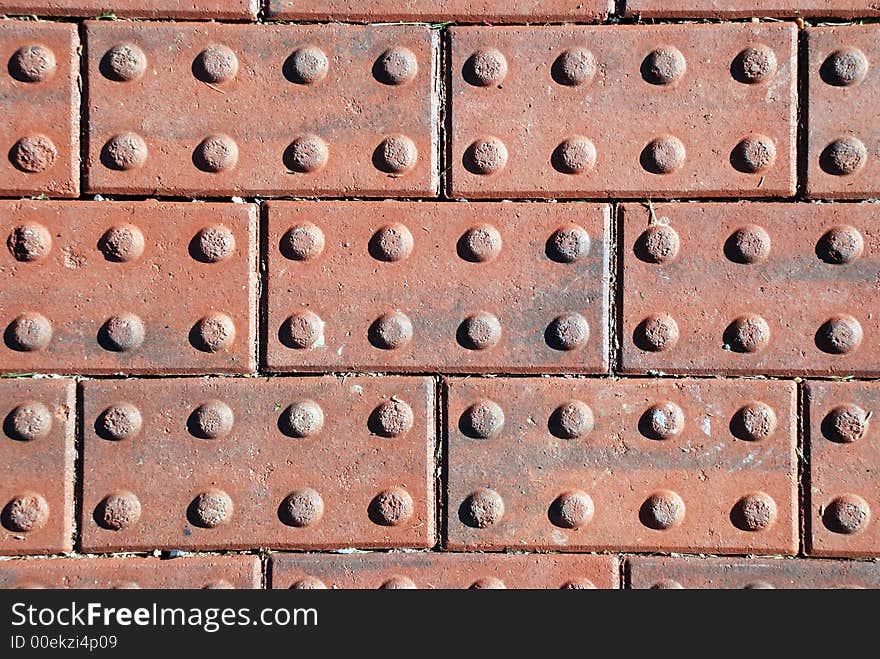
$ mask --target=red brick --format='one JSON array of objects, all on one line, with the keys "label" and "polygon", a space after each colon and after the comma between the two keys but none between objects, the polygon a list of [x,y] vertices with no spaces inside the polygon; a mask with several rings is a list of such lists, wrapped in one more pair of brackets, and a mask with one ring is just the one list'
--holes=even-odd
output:
[{"label": "red brick", "polygon": [[510,379],[448,379],[447,385],[448,480],[447,546],[454,549],[503,549],[604,550],[731,553],[796,553],[797,545],[795,384],[771,381]]},{"label": "red brick", "polygon": [[[267,367],[271,370],[320,371],[523,372],[607,372],[608,363],[608,206],[593,204],[565,204],[357,203],[271,202],[267,205],[269,254]],[[561,327],[573,330],[565,345],[554,332],[559,328],[556,318],[568,319]],[[472,326],[485,329],[485,341],[474,343],[467,329]],[[555,247],[558,230],[571,241],[559,243],[565,253]],[[495,317],[501,327],[493,326],[485,313]],[[575,323],[567,316],[572,313],[581,315]]]},{"label": "red brick", "polygon": [[274,554],[271,559],[271,587],[275,589],[300,588],[363,589],[400,588],[439,589],[489,588],[543,589],[566,588],[590,588],[613,589],[619,588],[618,558],[606,555],[548,555],[460,554],[433,552],[429,553],[291,554]]},{"label": "red brick", "polygon": [[838,17],[842,18],[872,16],[880,13],[879,7],[864,0],[661,0],[626,0],[625,14],[629,16],[637,15],[646,18],[748,18],[812,16],[819,17]]},{"label": "red brick", "polygon": [[[84,382],[84,418],[82,547],[89,552],[162,548],[210,549],[386,547],[427,547],[435,544],[434,493],[434,381],[427,378],[321,378],[287,379],[181,379]],[[289,515],[288,497],[296,493],[298,505]],[[139,432],[114,439],[138,424]],[[132,405],[138,412],[140,423],[132,423]]]},{"label": "red brick", "polygon": [[874,297],[880,276],[880,238],[872,205],[843,205],[730,203],[716,204],[624,205],[623,210],[622,368],[625,372],[703,373],[781,375],[880,374],[880,334],[877,315],[865,301]]},{"label": "red brick", "polygon": [[864,198],[880,196],[880,165],[876,156],[880,150],[880,138],[876,134],[876,127],[880,118],[876,103],[880,95],[880,74],[873,68],[880,59],[880,29],[875,25],[813,28],[806,31],[809,57],[807,119],[807,195],[814,198]]},{"label": "red brick", "polygon": [[880,564],[865,562],[794,559],[760,559],[756,558],[740,559],[691,557],[679,556],[675,557],[628,557],[627,562],[627,587],[634,589],[696,588],[701,589],[752,589],[783,588],[787,589],[846,588],[880,588]]},{"label": "red brick", "polygon": [[72,380],[21,379],[17,380],[0,380],[0,415],[3,425],[0,442],[0,554],[30,554],[66,552],[72,550],[73,520],[75,402],[75,384]]},{"label": "red brick", "polygon": [[3,121],[0,127],[0,147],[4,156],[0,165],[0,195],[8,196],[34,194],[42,194],[52,197],[76,197],[79,193],[79,119],[78,56],[79,42],[75,25],[26,21],[3,21],[0,25],[0,60],[4,65],[0,74],[0,96],[3,100]]},{"label": "red brick", "polygon": [[[435,76],[437,34],[424,26],[266,25],[120,23],[86,23],[88,49],[89,131],[87,186],[91,192],[179,195],[230,194],[364,196],[434,195],[438,187],[438,99]],[[144,69],[112,70],[112,51],[120,45],[137,54]]]},{"label": "red brick", "polygon": [[251,372],[255,369],[256,251],[256,209],[253,205],[140,202],[76,202],[12,201],[0,203],[0,233],[7,247],[0,252],[0,326],[6,330],[0,354],[0,370],[18,372],[115,373],[178,373]]},{"label": "red brick", "polygon": [[615,8],[613,0],[504,0],[439,0],[402,3],[394,0],[269,0],[267,14],[273,18],[293,20],[354,20],[372,22],[395,21],[522,22],[575,20],[579,22],[601,21]]},{"label": "red brick", "polygon": [[809,459],[809,485],[806,504],[808,508],[808,550],[810,554],[824,556],[880,556],[880,486],[876,477],[880,468],[880,447],[874,414],[880,409],[880,384],[864,382],[811,382],[807,385],[808,421],[805,425]]},{"label": "red brick", "polygon": [[[256,18],[260,5],[260,0],[114,0],[111,4],[106,0],[0,0],[0,9],[4,14],[19,15],[94,17],[106,15],[122,18],[151,18],[232,19],[246,20]],[[108,12],[108,6],[112,6],[112,11]]]},{"label": "red brick", "polygon": [[259,589],[261,585],[261,565],[258,556],[194,556],[165,560],[136,557],[114,558],[74,558],[35,560],[13,560],[0,563],[0,588],[107,589],[149,588],[156,589],[205,589],[218,588]]},{"label": "red brick", "polygon": [[[458,197],[736,196],[743,197],[790,196],[795,192],[796,74],[796,29],[792,23],[755,24],[505,28],[452,28],[451,33],[451,196]],[[763,78],[744,82],[742,56],[750,47],[759,49],[749,61],[773,69]]]}]

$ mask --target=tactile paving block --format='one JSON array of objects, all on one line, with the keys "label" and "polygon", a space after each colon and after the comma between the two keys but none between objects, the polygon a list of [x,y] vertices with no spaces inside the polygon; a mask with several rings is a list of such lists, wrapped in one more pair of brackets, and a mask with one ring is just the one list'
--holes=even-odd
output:
[{"label": "tactile paving block", "polygon": [[644,373],[701,373],[779,375],[880,374],[880,318],[874,301],[880,276],[880,238],[874,205],[729,203],[715,204],[623,205],[622,371]]},{"label": "tactile paving block", "polygon": [[812,28],[807,30],[808,58],[808,101],[806,105],[807,144],[806,189],[807,195],[814,198],[863,198],[880,196],[880,137],[876,131],[880,118],[878,103],[880,96],[880,25],[857,25],[853,26]]},{"label": "tactile paving block", "polygon": [[550,555],[460,554],[444,552],[427,553],[368,553],[341,555],[319,554],[273,554],[270,566],[271,587],[275,589],[495,589],[509,588],[514,589],[618,589],[620,580],[618,557],[606,555]]},{"label": "tactile paving block", "polygon": [[83,383],[84,417],[82,548],[86,551],[147,550],[155,548],[224,549],[284,548],[323,549],[351,547],[429,547],[435,545],[434,381],[429,378],[324,378],[108,380]]},{"label": "tactile paving block", "polygon": [[805,423],[806,441],[809,451],[809,470],[807,494],[807,546],[809,554],[827,556],[880,556],[880,480],[880,429],[876,426],[880,420],[872,418],[880,409],[880,382],[809,382],[806,391],[809,423]]},{"label": "tactile paving block", "polygon": [[618,197],[721,196],[754,197],[789,196],[795,193],[796,75],[796,29],[792,23],[748,24],[719,25],[571,26],[528,28],[461,27],[451,28],[451,121],[449,194],[454,197]]},{"label": "tactile paving block", "polygon": [[72,549],[74,507],[73,500],[74,480],[75,384],[72,380],[50,379],[13,379],[0,381],[0,419],[3,425],[0,435],[0,548],[0,554],[31,554],[68,552]]},{"label": "tactile paving block", "polygon": [[260,7],[260,0],[112,0],[31,0],[0,0],[0,13],[17,15],[96,17],[104,16],[108,19],[123,18],[178,18],[201,19],[233,19],[244,20],[256,18]]},{"label": "tactile paving block", "polygon": [[0,371],[91,374],[252,372],[255,368],[255,337],[257,296],[256,247],[257,223],[256,206],[243,204],[133,202],[56,202],[22,201],[0,202],[0,235],[6,244],[0,251],[0,325],[5,333],[0,353]]},{"label": "tactile paving block", "polygon": [[287,202],[271,202],[267,205],[269,254],[267,367],[274,371],[491,372],[606,372],[608,367],[608,206],[596,204],[523,204]]},{"label": "tactile paving block", "polygon": [[259,556],[193,556],[164,560],[152,557],[98,558],[76,558],[29,560],[13,560],[0,562],[0,588],[107,589],[260,589],[262,580]]},{"label": "tactile paving block", "polygon": [[0,96],[2,100],[3,120],[0,124],[0,195],[43,194],[52,197],[76,197],[79,193],[79,168],[80,164],[79,125],[80,94],[78,85],[79,79],[78,38],[76,25],[26,21],[1,21],[0,26]]},{"label": "tactile paving block", "polygon": [[708,589],[761,589],[880,588],[880,564],[869,562],[798,559],[760,559],[756,558],[740,559],[691,557],[680,556],[676,557],[628,557],[626,568],[628,589],[676,589],[685,588]]},{"label": "tactile paving block", "polygon": [[425,26],[287,25],[254,25],[104,22],[87,24],[89,145],[86,176],[88,191],[134,194],[187,195],[219,195],[238,194],[332,196],[432,196],[438,191],[438,82],[435,73],[438,34]]},{"label": "tactile paving block", "polygon": [[400,21],[510,22],[533,22],[570,20],[582,22],[603,20],[614,8],[614,0],[410,0],[403,2],[396,0],[268,0],[267,15],[272,18],[300,20],[354,20],[371,22]]},{"label": "tactile paving block", "polygon": [[880,13],[880,6],[868,0],[625,0],[625,15],[636,15],[646,18],[720,18],[807,17],[855,17],[874,16]]},{"label": "tactile paving block", "polygon": [[608,550],[738,554],[793,554],[798,550],[795,384],[767,381],[539,379],[447,379],[446,429],[448,442],[447,547],[454,549],[550,549],[560,551]]}]

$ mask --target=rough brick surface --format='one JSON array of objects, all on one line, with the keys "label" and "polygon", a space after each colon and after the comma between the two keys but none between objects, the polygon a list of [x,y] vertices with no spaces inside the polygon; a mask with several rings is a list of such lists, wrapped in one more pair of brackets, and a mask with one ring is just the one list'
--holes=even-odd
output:
[{"label": "rough brick surface", "polygon": [[635,15],[647,18],[721,18],[808,17],[834,17],[845,18],[863,16],[874,16],[880,13],[880,7],[868,0],[625,0],[625,14],[631,16]]},{"label": "rough brick surface", "polygon": [[66,552],[72,549],[74,505],[73,498],[74,480],[75,383],[69,380],[23,380],[0,380],[0,418],[3,424],[0,444],[0,554],[33,554]]},{"label": "rough brick surface", "polygon": [[342,589],[433,589],[526,588],[530,589],[585,588],[619,589],[619,561],[615,556],[581,555],[576,556],[430,553],[387,553],[380,554],[319,555],[301,554],[274,554],[271,559],[271,587],[278,589],[335,588]]},{"label": "rough brick surface", "polygon": [[176,18],[205,19],[235,19],[242,20],[255,19],[260,8],[260,0],[111,0],[39,0],[0,0],[0,13],[13,15],[68,16],[92,18],[104,15],[122,18]]},{"label": "rough brick surface", "polygon": [[448,487],[447,526],[450,549],[535,549],[794,554],[797,550],[797,499],[795,389],[791,383],[694,380],[541,380],[534,379],[447,379]]},{"label": "rough brick surface", "polygon": [[4,342],[0,351],[0,371],[87,373],[178,373],[251,372],[255,369],[256,279],[256,209],[253,205],[140,202],[129,203],[21,201],[0,202],[0,234],[6,243],[0,254],[0,323],[4,330]]},{"label": "rough brick surface", "polygon": [[593,204],[536,205],[530,204],[380,203],[304,203],[272,202],[268,204],[268,237],[269,259],[267,365],[272,370],[472,372],[605,372],[608,364],[608,206]]}]

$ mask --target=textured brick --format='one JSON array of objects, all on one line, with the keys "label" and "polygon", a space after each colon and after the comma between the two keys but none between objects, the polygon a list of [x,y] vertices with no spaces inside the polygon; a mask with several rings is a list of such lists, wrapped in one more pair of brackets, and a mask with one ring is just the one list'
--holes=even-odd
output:
[{"label": "textured brick", "polygon": [[17,380],[0,380],[0,417],[4,426],[0,438],[0,543],[0,554],[25,554],[58,553],[72,550],[74,504],[73,500],[74,478],[75,385],[71,380],[21,379]]},{"label": "textured brick", "polygon": [[506,28],[452,28],[451,33],[451,197],[737,196],[742,197],[790,196],[795,192],[796,28],[790,23],[756,24]]},{"label": "textured brick", "polygon": [[7,244],[0,254],[0,324],[5,329],[0,358],[0,370],[19,372],[114,373],[192,373],[253,371],[255,366],[256,250],[256,208],[252,205],[139,202],[134,203],[13,201],[0,202],[0,232]]},{"label": "textured brick", "polygon": [[719,204],[624,205],[623,211],[622,369],[627,372],[704,373],[781,375],[880,374],[880,327],[872,303],[880,278],[880,240],[873,205],[757,204]]},{"label": "textured brick", "polygon": [[[107,0],[0,0],[0,13],[15,15],[95,17],[107,14],[121,18],[156,18],[231,19],[247,20],[256,18],[260,5],[260,0],[115,0],[111,3]],[[112,11],[108,11],[108,7],[112,7]]]},{"label": "textured brick", "polygon": [[117,558],[76,558],[33,560],[13,560],[0,563],[0,588],[109,589],[151,588],[156,589],[253,589],[261,587],[261,560],[255,556],[193,556],[168,560],[135,557]]},{"label": "textured brick", "polygon": [[606,372],[608,361],[608,207],[594,204],[308,203],[271,202],[268,206],[269,275],[267,364],[270,370],[497,372]]},{"label": "textured brick", "polygon": [[120,23],[86,23],[88,49],[89,133],[87,184],[89,191],[162,195],[293,194],[348,196],[434,195],[438,187],[438,98],[435,88],[436,33],[423,26],[267,25]]},{"label": "textured brick", "polygon": [[84,418],[82,547],[85,551],[148,550],[156,547],[206,549],[389,547],[429,547],[435,543],[434,494],[434,382],[427,378],[324,378],[286,379],[185,379],[94,381],[83,383]]},{"label": "textured brick", "polygon": [[764,381],[511,379],[447,379],[448,489],[448,547],[456,549],[494,549],[615,550],[730,553],[795,553],[797,546],[795,385],[790,383]]},{"label": "textured brick", "polygon": [[847,18],[852,17],[874,16],[880,13],[880,7],[866,0],[625,0],[625,15],[638,15],[645,18],[734,18],[795,17],[802,16]]},{"label": "textured brick", "polygon": [[809,471],[807,505],[808,552],[813,555],[834,556],[880,556],[880,523],[876,518],[880,511],[880,485],[877,480],[880,469],[880,446],[876,424],[872,417],[880,408],[880,384],[863,382],[810,382],[807,386],[808,426],[805,422],[806,440],[809,451]]},{"label": "textured brick", "polygon": [[457,554],[449,553],[333,554],[274,554],[271,559],[271,587],[277,589],[290,588],[377,589],[411,588],[428,589],[503,588],[551,589],[556,588],[591,588],[614,589],[619,587],[618,559],[614,556],[584,555],[552,555]]},{"label": "textured brick", "polygon": [[79,42],[75,25],[38,22],[2,21],[0,25],[0,60],[4,65],[0,74],[0,96],[3,100],[3,120],[0,126],[0,147],[4,156],[0,165],[0,195],[44,194],[53,197],[73,197],[79,194],[79,121],[78,54]]}]

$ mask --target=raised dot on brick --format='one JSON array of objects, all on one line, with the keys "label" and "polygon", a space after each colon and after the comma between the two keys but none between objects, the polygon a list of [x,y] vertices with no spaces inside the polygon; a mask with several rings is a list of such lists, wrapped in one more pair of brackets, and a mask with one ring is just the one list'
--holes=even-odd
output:
[{"label": "raised dot on brick", "polygon": [[833,141],[824,148],[820,155],[819,161],[821,169],[829,174],[837,176],[846,176],[854,174],[864,167],[868,157],[867,149],[862,141],[854,137],[844,137]]},{"label": "raised dot on brick", "polygon": [[652,85],[668,85],[676,82],[684,76],[686,69],[686,61],[684,55],[674,46],[665,45],[658,48],[649,53],[642,62],[641,71],[643,78]]},{"label": "raised dot on brick", "polygon": [[378,81],[388,85],[403,85],[414,79],[418,71],[418,62],[414,53],[406,47],[394,47],[383,52],[376,62],[374,69],[374,75]]},{"label": "raised dot on brick", "polygon": [[139,228],[131,224],[120,224],[109,229],[99,240],[98,246],[107,260],[117,262],[126,262],[138,259],[143,253],[145,246],[145,242],[143,234]]},{"label": "raised dot on brick", "polygon": [[384,402],[374,409],[369,420],[369,428],[373,433],[383,437],[398,437],[404,435],[412,429],[414,422],[414,415],[411,406],[404,401],[394,398]]},{"label": "raised dot on brick", "polygon": [[52,414],[47,406],[39,402],[28,402],[17,406],[9,412],[4,420],[3,427],[5,433],[11,438],[18,441],[33,441],[48,436],[52,427]]},{"label": "raised dot on brick", "polygon": [[683,431],[685,423],[684,413],[680,406],[670,401],[665,401],[653,405],[643,414],[639,422],[639,430],[646,438],[657,440],[667,440],[678,435]]},{"label": "raised dot on brick", "polygon": [[139,499],[134,493],[127,491],[119,491],[109,495],[102,500],[95,513],[96,522],[104,529],[118,531],[129,528],[138,522],[142,513],[142,507]]},{"label": "raised dot on brick", "polygon": [[132,313],[123,313],[111,317],[103,324],[98,333],[98,343],[106,350],[114,352],[128,352],[136,349],[142,345],[145,339],[146,331],[143,321],[136,315]]},{"label": "raised dot on brick", "polygon": [[583,347],[588,342],[590,334],[588,321],[580,314],[575,312],[568,312],[555,317],[545,330],[545,340],[548,346],[555,350],[564,351],[570,351]]},{"label": "raised dot on brick", "polygon": [[291,404],[282,414],[279,420],[279,425],[283,433],[292,437],[303,438],[312,436],[320,432],[323,427],[325,418],[323,410],[317,402],[309,399],[305,399]]},{"label": "raised dot on brick", "polygon": [[736,80],[748,84],[756,84],[766,81],[776,73],[778,66],[778,61],[774,51],[768,46],[761,44],[756,44],[741,51],[735,58],[731,66],[731,73]]},{"label": "raised dot on brick", "polygon": [[724,345],[735,352],[744,353],[753,353],[759,351],[769,343],[771,336],[769,325],[762,317],[756,314],[745,314],[737,318],[729,324],[724,333]]},{"label": "raised dot on brick", "polygon": [[236,332],[234,323],[230,317],[222,313],[211,313],[200,319],[191,330],[191,343],[197,349],[203,352],[215,353],[230,348],[235,340]]},{"label": "raised dot on brick", "polygon": [[373,322],[368,331],[368,339],[373,346],[384,350],[394,350],[407,346],[413,339],[413,328],[412,323],[408,316],[400,311],[394,311],[382,315]]},{"label": "raised dot on brick", "polygon": [[760,401],[753,401],[743,406],[736,412],[731,420],[730,427],[732,434],[738,439],[746,441],[759,441],[768,438],[775,432],[777,425],[777,418],[775,412],[769,405]]},{"label": "raised dot on brick", "polygon": [[118,82],[128,82],[136,80],[142,77],[146,71],[147,61],[145,54],[138,46],[130,43],[123,43],[114,46],[107,51],[101,59],[100,70],[105,77]]},{"label": "raised dot on brick", "polygon": [[676,137],[669,135],[655,138],[644,147],[640,157],[640,163],[645,170],[653,174],[664,175],[670,174],[678,170],[684,165],[686,158],[686,148],[682,141]]},{"label": "raised dot on brick", "polygon": [[597,156],[595,147],[592,141],[585,137],[579,136],[574,136],[566,139],[556,147],[551,157],[551,163],[557,171],[567,174],[580,174],[595,168]]},{"label": "raised dot on brick", "polygon": [[41,224],[32,222],[20,225],[12,229],[7,239],[7,248],[16,260],[22,262],[31,262],[41,260],[52,250],[52,237],[47,228]]},{"label": "raised dot on brick", "polygon": [[373,498],[369,507],[369,516],[374,523],[384,526],[396,526],[402,524],[414,514],[414,503],[410,494],[402,487],[395,486],[383,490]]},{"label": "raised dot on brick", "polygon": [[646,499],[640,510],[640,521],[649,528],[656,530],[665,530],[681,524],[685,517],[686,511],[685,504],[680,495],[671,490],[663,489],[655,492]]},{"label": "raised dot on brick", "polygon": [[48,503],[42,495],[31,491],[27,491],[15,496],[7,503],[2,512],[2,524],[8,531],[26,533],[43,528],[48,521],[50,512]]},{"label": "raised dot on brick", "polygon": [[20,171],[30,174],[41,173],[51,168],[57,160],[58,156],[57,148],[50,138],[41,134],[34,134],[22,138],[15,143],[10,152],[10,161]]},{"label": "raised dot on brick", "polygon": [[777,506],[773,498],[763,492],[755,492],[744,496],[738,500],[731,511],[730,518],[733,524],[741,530],[751,532],[763,531],[769,528],[775,523],[777,516]]},{"label": "raised dot on brick", "polygon": [[816,334],[815,341],[818,348],[824,352],[831,354],[846,354],[852,352],[858,348],[862,341],[863,333],[861,325],[853,316],[842,314],[833,317],[826,321],[819,329]]},{"label": "raised dot on brick", "polygon": [[506,58],[498,49],[488,48],[476,52],[469,57],[465,63],[463,70],[463,77],[470,85],[485,87],[501,85],[508,73],[508,64]]},{"label": "raised dot on brick", "polygon": [[287,148],[284,155],[284,161],[287,168],[294,172],[305,174],[317,172],[325,167],[329,159],[329,147],[323,139],[316,135],[307,134],[296,138]]},{"label": "raised dot on brick", "polygon": [[597,588],[594,583],[588,579],[582,578],[566,581],[560,588],[568,590],[585,589],[592,590]]},{"label": "raised dot on brick", "polygon": [[213,134],[202,140],[193,152],[193,162],[197,168],[206,173],[218,173],[233,169],[238,164],[239,152],[237,144],[230,136],[222,134]]},{"label": "raised dot on brick", "polygon": [[551,522],[556,526],[569,529],[576,529],[587,525],[592,520],[595,510],[592,498],[586,493],[580,490],[574,490],[559,495],[551,504],[548,515]]},{"label": "raised dot on brick", "polygon": [[469,228],[459,240],[457,250],[460,257],[468,261],[478,263],[491,261],[498,256],[502,248],[502,239],[498,230],[492,225],[483,223]]},{"label": "raised dot on brick", "polygon": [[497,173],[506,166],[508,159],[508,151],[506,146],[498,137],[488,136],[473,141],[465,152],[463,162],[466,169],[473,174],[486,176]]},{"label": "raised dot on brick", "polygon": [[8,69],[11,75],[19,81],[30,83],[36,83],[45,81],[51,78],[56,71],[57,65],[55,56],[51,49],[42,44],[32,44],[20,48],[13,54],[9,62]]},{"label": "raised dot on brick", "polygon": [[553,78],[557,83],[568,86],[574,86],[588,84],[594,79],[597,69],[596,59],[592,52],[586,48],[580,47],[575,47],[566,50],[558,56],[553,65],[551,70]]},{"label": "raised dot on brick", "polygon": [[392,135],[384,138],[376,148],[373,157],[373,163],[378,170],[393,176],[400,176],[414,169],[418,160],[418,150],[412,139],[404,135]]},{"label": "raised dot on brick", "polygon": [[766,260],[771,251],[771,238],[764,228],[753,224],[749,224],[735,230],[724,244],[724,252],[729,260],[742,264],[753,264]]},{"label": "raised dot on brick", "polygon": [[545,252],[550,259],[559,263],[573,263],[578,261],[589,253],[591,244],[588,232],[582,227],[572,224],[559,227],[552,233],[545,246]]},{"label": "raised dot on brick", "polygon": [[187,514],[192,524],[204,528],[213,528],[229,522],[233,514],[233,502],[230,496],[221,489],[211,488],[197,495],[191,504]]},{"label": "raised dot on brick", "polygon": [[826,505],[823,515],[823,522],[827,529],[835,533],[850,535],[861,531],[871,522],[871,512],[870,507],[865,499],[855,494],[844,494],[835,498]]},{"label": "raised dot on brick", "polygon": [[677,256],[680,248],[680,239],[678,234],[672,227],[665,225],[654,225],[647,228],[639,237],[635,245],[635,253],[639,259],[650,263],[661,264],[674,260]]},{"label": "raised dot on brick", "polygon": [[102,411],[97,420],[95,426],[97,434],[102,438],[115,441],[130,439],[138,435],[142,428],[143,422],[142,416],[138,408],[129,403],[122,402],[114,404]]},{"label": "raised dot on brick", "polygon": [[651,587],[652,590],[673,589],[684,589],[684,586],[679,582],[672,579],[661,579],[654,583]]},{"label": "raised dot on brick", "polygon": [[505,515],[505,508],[503,500],[499,493],[489,488],[479,488],[466,497],[459,510],[459,517],[464,524],[473,528],[486,529],[499,523]]},{"label": "raised dot on brick", "polygon": [[821,425],[823,435],[831,441],[839,443],[852,443],[863,438],[869,428],[869,416],[865,410],[856,405],[847,403],[834,407],[824,418]]},{"label": "raised dot on brick", "polygon": [[216,224],[202,228],[195,236],[191,245],[190,253],[197,260],[204,263],[215,263],[226,260],[235,250],[236,244],[234,235],[229,228],[221,224]]},{"label": "raised dot on brick", "polygon": [[198,406],[192,413],[188,423],[189,430],[196,437],[207,439],[212,439],[224,437],[230,433],[234,424],[234,414],[231,408],[221,400],[209,400]]},{"label": "raised dot on brick", "polygon": [[309,349],[317,346],[323,337],[324,323],[318,315],[308,310],[303,310],[294,313],[285,320],[279,331],[279,338],[284,345],[293,349]]},{"label": "raised dot on brick", "polygon": [[324,513],[324,501],[318,492],[311,488],[303,488],[291,492],[283,501],[279,512],[283,523],[289,526],[300,528],[314,525],[320,521]]},{"label": "raised dot on brick", "polygon": [[503,428],[505,420],[503,409],[493,401],[485,399],[477,402],[467,408],[460,418],[459,425],[460,430],[468,437],[480,439],[487,439],[497,436]]},{"label": "raised dot on brick", "polygon": [[504,582],[496,577],[482,577],[473,582],[469,587],[469,589],[506,589]]},{"label": "raised dot on brick", "polygon": [[311,85],[323,80],[329,71],[329,60],[324,51],[315,45],[307,45],[298,49],[290,56],[285,64],[285,75],[293,82],[298,84]]},{"label": "raised dot on brick", "polygon": [[302,261],[308,261],[316,258],[322,254],[325,248],[325,236],[321,229],[311,222],[302,222],[290,228],[281,239],[279,247],[282,254],[288,259]]},{"label": "raised dot on brick", "polygon": [[761,173],[772,167],[776,159],[776,147],[774,142],[771,138],[764,135],[752,135],[741,140],[733,149],[730,156],[730,161],[733,167],[741,172],[750,174]]},{"label": "raised dot on brick", "polygon": [[869,64],[865,55],[860,49],[847,46],[834,51],[825,59],[820,68],[820,76],[825,83],[834,86],[850,86],[859,84],[865,77],[869,69]]},{"label": "raised dot on brick", "polygon": [[290,586],[290,589],[297,590],[316,590],[327,589],[326,583],[315,577],[307,576],[301,579],[300,579]]},{"label": "raised dot on brick", "polygon": [[51,342],[53,334],[52,324],[45,316],[36,312],[25,312],[16,317],[8,326],[4,334],[4,339],[7,346],[13,350],[23,352],[33,352],[43,350],[48,347]]},{"label": "raised dot on brick", "polygon": [[414,581],[408,577],[400,575],[395,575],[384,581],[379,587],[379,589],[418,589]]},{"label": "raised dot on brick", "polygon": [[399,223],[393,223],[384,226],[377,230],[371,237],[368,248],[372,257],[382,261],[391,262],[400,261],[410,256],[414,246],[414,242],[412,234],[407,227]]},{"label": "raised dot on brick", "polygon": [[634,343],[642,350],[653,352],[661,352],[674,348],[679,339],[679,329],[677,323],[671,315],[664,313],[652,314],[643,319],[636,328],[634,334]]},{"label": "raised dot on brick", "polygon": [[141,167],[146,161],[148,157],[148,147],[143,138],[137,134],[129,132],[116,135],[109,139],[103,147],[101,153],[101,162],[108,168],[119,171],[127,171]]},{"label": "raised dot on brick", "polygon": [[837,265],[850,263],[862,255],[864,248],[864,239],[859,230],[854,227],[847,225],[833,227],[824,234],[817,243],[816,250],[817,256],[827,263]]},{"label": "raised dot on brick", "polygon": [[472,350],[485,350],[496,346],[501,338],[502,330],[500,322],[496,316],[490,313],[481,311],[467,317],[460,325],[457,334],[458,343],[464,348]]},{"label": "raised dot on brick", "polygon": [[230,48],[221,44],[215,44],[207,47],[197,55],[193,63],[193,73],[200,80],[207,83],[218,84],[227,82],[235,78],[239,67],[238,58]]},{"label": "raised dot on brick", "polygon": [[548,424],[549,431],[555,436],[564,439],[573,439],[581,437],[592,431],[594,424],[594,416],[590,407],[585,402],[574,400],[563,404],[556,408],[551,415]]}]

